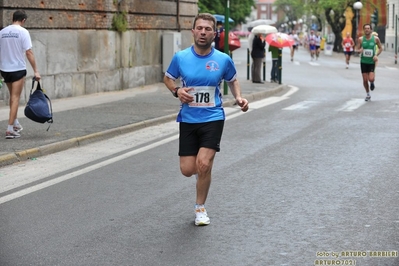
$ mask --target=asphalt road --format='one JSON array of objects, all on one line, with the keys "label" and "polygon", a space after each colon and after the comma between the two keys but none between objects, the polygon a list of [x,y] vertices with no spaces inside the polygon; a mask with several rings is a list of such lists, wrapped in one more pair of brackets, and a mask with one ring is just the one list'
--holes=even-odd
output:
[{"label": "asphalt road", "polygon": [[250,104],[251,111],[244,114],[235,107],[226,108],[228,116],[221,145],[221,151],[216,157],[211,189],[207,204],[211,224],[206,227],[195,227],[193,210],[195,187],[195,178],[184,178],[179,172],[177,152],[178,125],[174,122],[165,123],[113,138],[5,167],[0,170],[0,265],[269,265],[351,265],[390,266],[399,265],[398,168],[399,93],[393,85],[399,72],[395,67],[381,64],[377,70],[376,89],[373,93],[371,102],[365,102],[359,66],[356,62],[347,71],[341,58],[323,56],[318,62],[310,62],[306,51],[301,50],[292,64],[287,57],[284,62],[284,80],[290,87],[271,97]]}]

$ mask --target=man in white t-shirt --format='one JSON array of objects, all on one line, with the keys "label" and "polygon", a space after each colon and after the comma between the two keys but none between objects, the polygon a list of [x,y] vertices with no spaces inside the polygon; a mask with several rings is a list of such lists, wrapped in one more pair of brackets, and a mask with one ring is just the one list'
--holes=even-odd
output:
[{"label": "man in white t-shirt", "polygon": [[290,33],[291,38],[294,40],[294,44],[290,47],[291,51],[291,61],[295,60],[294,59],[294,54],[295,50],[298,50],[298,45],[299,47],[300,42],[299,38],[295,30],[292,30],[292,33]]},{"label": "man in white t-shirt", "polygon": [[0,31],[0,72],[8,88],[10,96],[10,109],[8,125],[6,132],[6,139],[20,138],[20,131],[23,129],[17,118],[17,115],[21,93],[24,85],[25,77],[27,73],[25,55],[33,69],[36,80],[40,80],[40,75],[37,69],[34,55],[32,51],[32,44],[29,32],[24,28],[22,27],[26,21],[27,17],[26,13],[22,10],[18,10],[13,13],[13,23]]}]

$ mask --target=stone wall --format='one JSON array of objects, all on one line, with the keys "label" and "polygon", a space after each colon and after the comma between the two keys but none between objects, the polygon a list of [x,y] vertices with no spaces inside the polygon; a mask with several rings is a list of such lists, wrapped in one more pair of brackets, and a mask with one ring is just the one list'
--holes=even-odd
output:
[{"label": "stone wall", "polygon": [[[18,9],[26,10],[28,17],[25,27],[30,31],[33,44],[33,50],[42,80],[42,85],[51,99],[55,99],[107,91],[121,90],[156,83],[162,81],[162,34],[167,31],[182,32],[182,49],[191,45],[192,39],[190,30],[192,26],[192,20],[198,11],[197,0],[164,0],[70,0],[66,1],[62,0],[2,0],[0,4],[0,17],[1,29],[11,23],[13,12]],[[128,24],[128,30],[122,33],[112,30],[112,17],[121,12],[125,12]],[[21,102],[26,102],[28,98],[33,72],[28,62],[28,73],[24,94],[21,98]],[[7,102],[8,94],[7,89],[3,87],[0,91],[0,98]]]}]

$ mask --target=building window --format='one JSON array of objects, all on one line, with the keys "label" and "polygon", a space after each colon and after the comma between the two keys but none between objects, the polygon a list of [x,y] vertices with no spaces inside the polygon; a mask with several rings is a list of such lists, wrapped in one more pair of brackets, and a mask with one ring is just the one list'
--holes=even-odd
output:
[{"label": "building window", "polygon": [[261,5],[261,11],[266,11],[267,10],[267,6],[265,5]]},{"label": "building window", "polygon": [[267,19],[267,18],[266,14],[261,14],[260,17],[260,19]]}]

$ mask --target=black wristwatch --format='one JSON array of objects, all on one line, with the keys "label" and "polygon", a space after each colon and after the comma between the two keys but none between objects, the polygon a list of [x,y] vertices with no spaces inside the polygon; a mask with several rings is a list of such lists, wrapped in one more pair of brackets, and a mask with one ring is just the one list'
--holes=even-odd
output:
[{"label": "black wristwatch", "polygon": [[171,93],[175,96],[174,97],[178,98],[178,94],[177,93],[180,88],[181,87],[176,87],[174,91],[174,92]]}]

